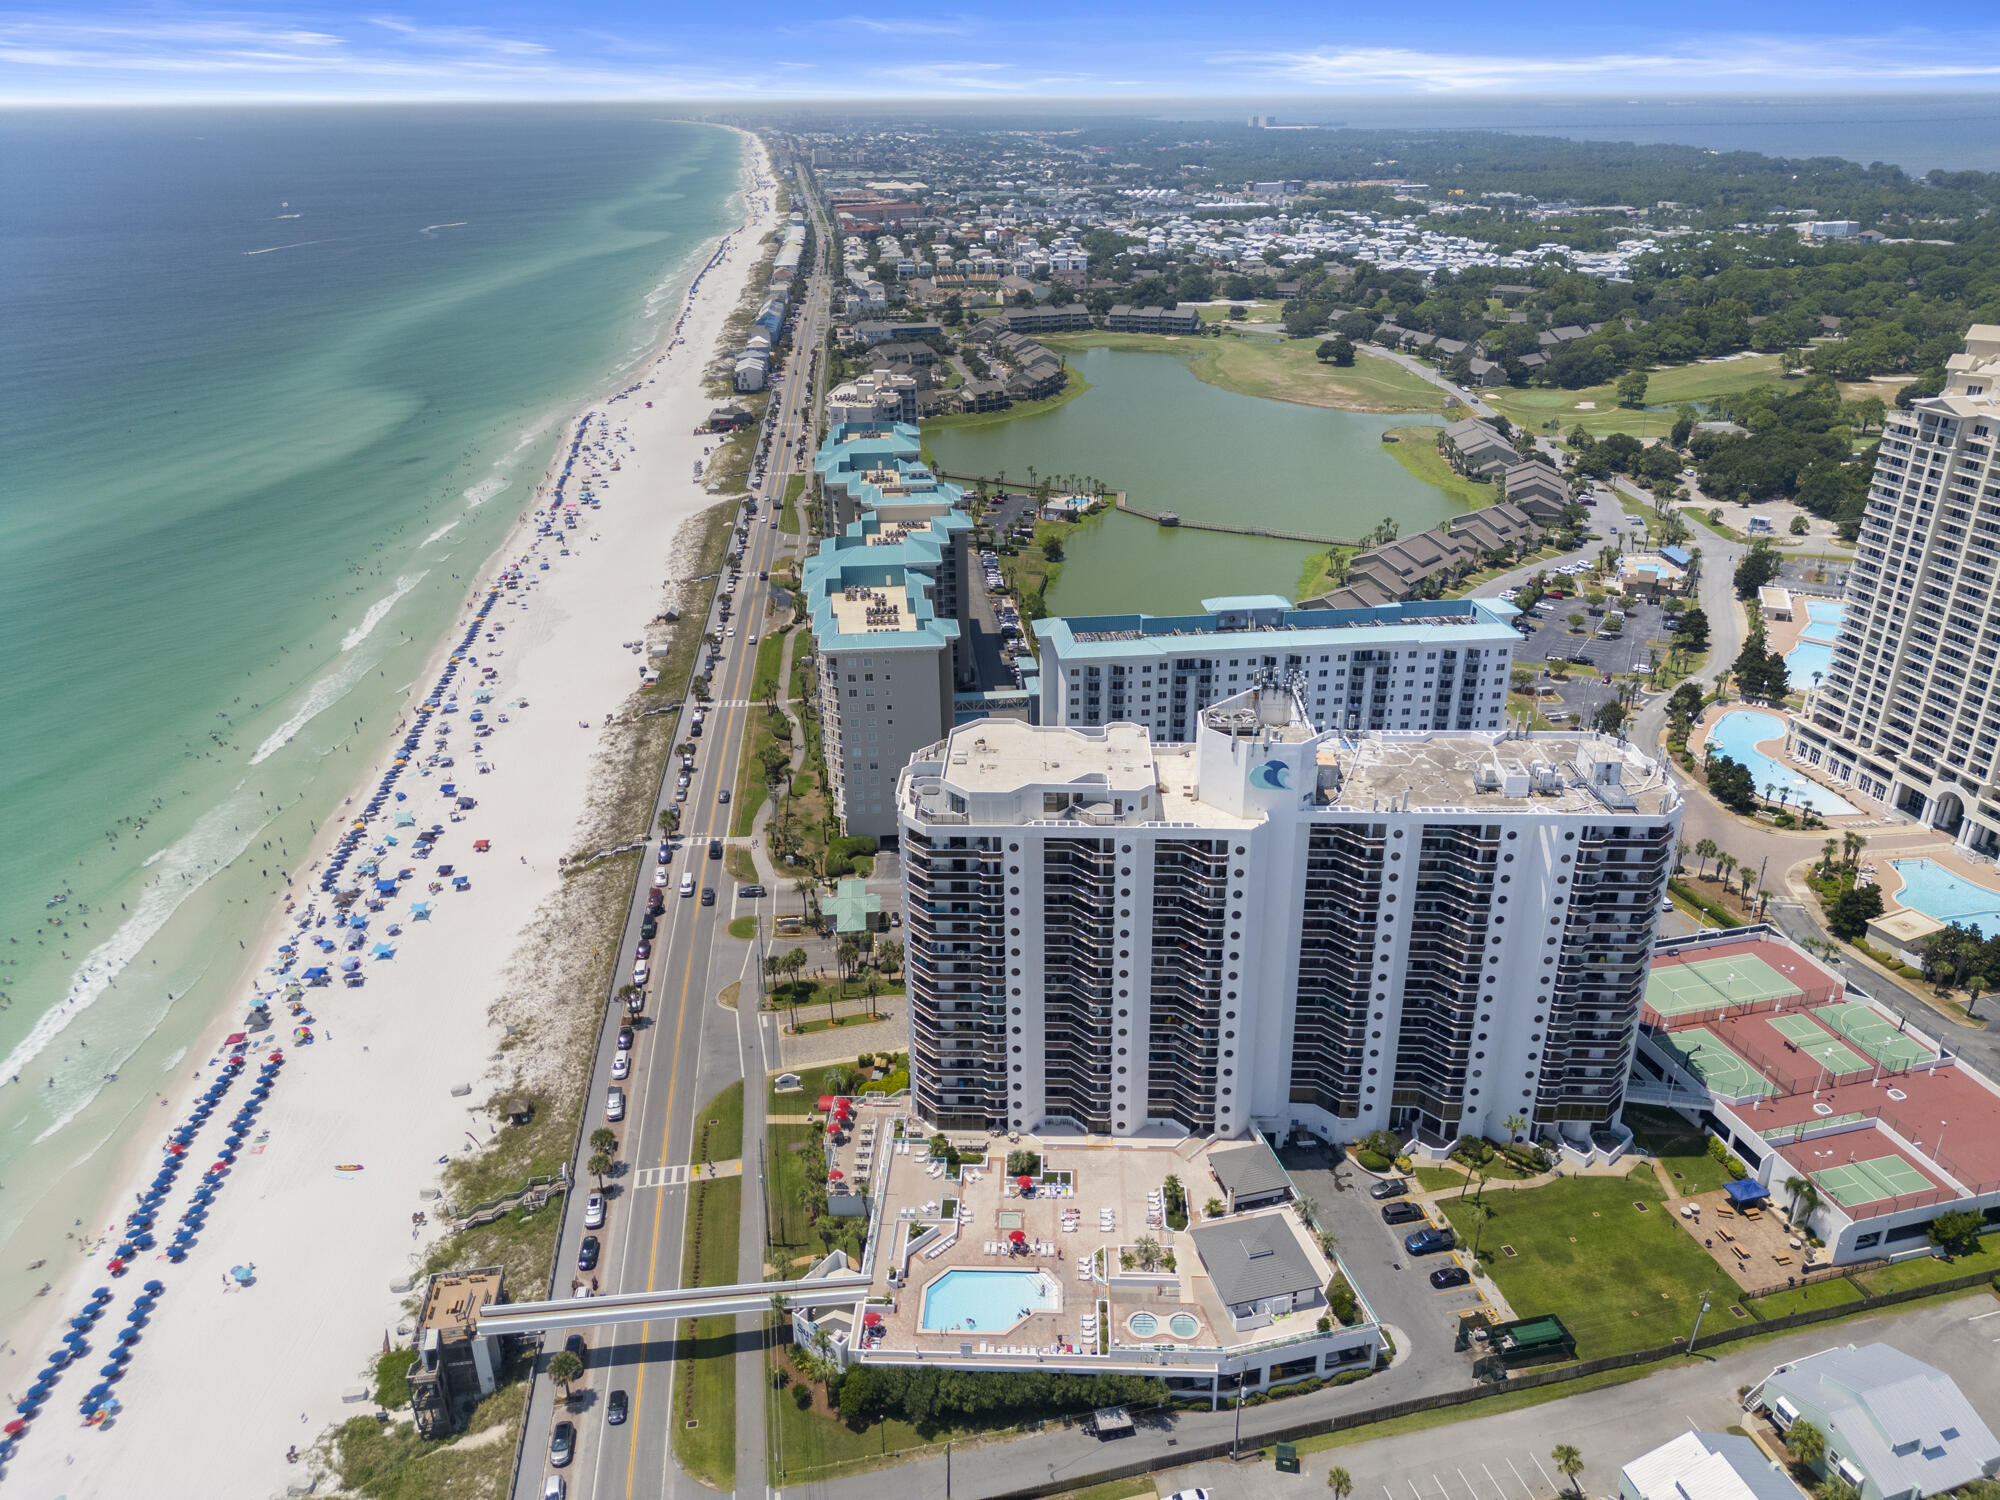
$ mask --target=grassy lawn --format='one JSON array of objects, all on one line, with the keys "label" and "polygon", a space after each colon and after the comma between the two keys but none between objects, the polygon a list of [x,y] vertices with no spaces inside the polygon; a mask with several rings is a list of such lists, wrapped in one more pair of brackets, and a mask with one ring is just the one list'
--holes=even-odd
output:
[{"label": "grassy lawn", "polygon": [[920,427],[925,434],[939,430],[976,428],[996,425],[1016,418],[1041,414],[1055,409],[1076,399],[1090,389],[1090,383],[1073,368],[1068,374],[1064,389],[1055,396],[1040,400],[1021,402],[997,411],[946,414],[924,419]]},{"label": "grassy lawn", "polygon": [[1198,380],[1243,394],[1310,405],[1368,412],[1441,411],[1443,392],[1390,359],[1361,355],[1354,366],[1341,369],[1319,361],[1313,356],[1318,340],[1280,340],[1269,336],[1249,335],[1194,339],[1174,336],[1119,333],[1049,335],[1041,341],[1057,350],[1070,350],[1101,346],[1117,350],[1171,354],[1187,363]]},{"label": "grassy lawn", "polygon": [[1413,1174],[1419,1185],[1425,1192],[1437,1192],[1461,1188],[1468,1180],[1463,1171],[1453,1167],[1437,1167],[1425,1166],[1415,1168]]},{"label": "grassy lawn", "polygon": [[1657,1158],[1670,1175],[1681,1194],[1689,1197],[1721,1189],[1730,1179],[1723,1166],[1707,1155],[1705,1135],[1669,1110],[1633,1106],[1627,1109],[1624,1120],[1633,1129],[1637,1148]]},{"label": "grassy lawn", "polygon": [[[1690,1328],[1703,1288],[1716,1283],[1718,1269],[1664,1207],[1664,1196],[1649,1166],[1640,1164],[1628,1178],[1571,1178],[1530,1190],[1487,1193],[1483,1201],[1492,1215],[1480,1237],[1483,1263],[1519,1316],[1557,1313],[1576,1337],[1580,1359],[1663,1345]],[[1452,1197],[1440,1205],[1468,1245],[1474,1237],[1473,1200]]]},{"label": "grassy lawn", "polygon": [[741,883],[756,883],[759,878],[752,855],[746,846],[734,843],[725,846],[724,867],[731,878]]},{"label": "grassy lawn", "polygon": [[1760,1319],[1773,1319],[1798,1312],[1859,1301],[1864,1294],[1844,1277],[1794,1288],[1747,1301],[1743,1305],[1754,1316]]},{"label": "grassy lawn", "polygon": [[[767,1112],[771,1114],[805,1114],[812,1110],[821,1096],[831,1092],[830,1075],[837,1068],[853,1069],[853,1061],[851,1057],[845,1062],[805,1068],[798,1071],[802,1086],[799,1090],[781,1092],[775,1087],[775,1073],[769,1085]],[[895,1055],[899,1062],[906,1062],[907,1058],[900,1052]],[[878,1063],[890,1054],[875,1053]]]},{"label": "grassy lawn", "polygon": [[[737,781],[734,793],[730,832],[732,837],[747,837],[752,831],[756,816],[769,794],[761,757],[766,747],[775,743],[789,748],[789,724],[780,713],[758,706],[747,712]],[[783,737],[778,732],[781,725],[787,733]]]},{"label": "grassy lawn", "polygon": [[1228,317],[1231,306],[1240,306],[1246,308],[1247,316],[1243,321],[1258,322],[1277,322],[1281,318],[1284,305],[1283,301],[1266,299],[1197,307],[1197,314],[1203,323],[1227,323],[1233,321]]},{"label": "grassy lawn", "polygon": [[1496,503],[1497,491],[1495,484],[1475,481],[1455,471],[1436,447],[1438,428],[1429,425],[1391,428],[1386,435],[1397,440],[1385,446],[1390,454],[1416,478],[1441,490],[1470,508],[1476,509]]},{"label": "grassy lawn", "polygon": [[[825,1409],[823,1388],[813,1386],[813,1406],[803,1411],[797,1407],[790,1387],[778,1393],[773,1401],[776,1444],[771,1463],[772,1485],[789,1488],[887,1464],[902,1455],[930,1447],[941,1447],[948,1438],[964,1436],[945,1431],[926,1439],[911,1423],[883,1419],[858,1432]],[[798,1372],[780,1355],[775,1366],[798,1380]],[[884,1486],[884,1493],[909,1493],[898,1485]]]},{"label": "grassy lawn", "polygon": [[727,925],[728,934],[733,938],[744,941],[754,940],[757,934],[757,921],[755,917],[746,916],[733,919]]},{"label": "grassy lawn", "polygon": [[750,697],[760,702],[777,696],[782,686],[781,675],[784,642],[789,632],[779,631],[765,636],[759,644]]},{"label": "grassy lawn", "polygon": [[[1647,405],[1663,410],[1630,410],[1618,408],[1615,388],[1609,384],[1572,391],[1549,388],[1497,388],[1480,392],[1482,400],[1512,420],[1538,432],[1553,418],[1565,433],[1578,424],[1598,436],[1621,430],[1642,438],[1665,436],[1676,419],[1676,407],[1683,402],[1699,402],[1761,386],[1778,384],[1782,378],[1776,355],[1758,355],[1719,363],[1699,363],[1648,372]],[[1586,403],[1594,404],[1594,410],[1580,409]]]},{"label": "grassy lawn", "polygon": [[797,534],[801,528],[797,503],[804,491],[806,483],[806,475],[796,473],[787,481],[778,529],[785,534]]},{"label": "grassy lawn", "polygon": [[1946,1260],[1918,1257],[1873,1271],[1856,1274],[1852,1278],[1865,1294],[1874,1295],[1925,1285],[1977,1272],[1991,1275],[2000,1271],[2000,1235],[1987,1234],[1982,1237],[1979,1250],[1974,1254]]},{"label": "grassy lawn", "polygon": [[[696,1161],[721,1161],[739,1158],[742,1153],[744,1101],[744,1081],[739,1079],[723,1089],[698,1112],[695,1121],[697,1137]],[[704,1284],[727,1284],[734,1277],[725,1277],[721,1282]]]},{"label": "grassy lawn", "polygon": [[[725,1492],[733,1489],[735,1474],[735,1318],[717,1317],[682,1321],[677,1334],[676,1413],[673,1426],[673,1449],[681,1464],[707,1484]],[[736,1281],[742,1194],[741,1178],[696,1183],[690,1190],[684,1260],[685,1284],[699,1286],[727,1285]],[[736,1133],[741,1142],[741,1082],[736,1088]]]},{"label": "grassy lawn", "polygon": [[1111,1481],[1085,1489],[1067,1492],[1054,1500],[1154,1500],[1158,1493],[1157,1487],[1150,1477],[1142,1476]]},{"label": "grassy lawn", "polygon": [[[791,1262],[819,1251],[818,1241],[807,1221],[803,1201],[807,1185],[802,1153],[817,1148],[818,1132],[806,1124],[777,1123],[766,1126],[766,1201],[768,1248],[780,1278],[791,1279],[802,1273],[806,1266],[794,1266]],[[791,1108],[792,1095],[779,1100],[779,1107]]]}]

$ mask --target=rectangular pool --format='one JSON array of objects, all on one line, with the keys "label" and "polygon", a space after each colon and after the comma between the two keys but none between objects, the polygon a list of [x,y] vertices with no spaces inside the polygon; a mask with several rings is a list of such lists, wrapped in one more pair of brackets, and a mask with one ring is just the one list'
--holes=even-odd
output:
[{"label": "rectangular pool", "polygon": [[982,1333],[1004,1333],[1030,1313],[1053,1310],[1061,1306],[1055,1278],[1041,1270],[952,1269],[945,1272],[924,1288],[920,1327],[925,1331],[976,1331]]}]

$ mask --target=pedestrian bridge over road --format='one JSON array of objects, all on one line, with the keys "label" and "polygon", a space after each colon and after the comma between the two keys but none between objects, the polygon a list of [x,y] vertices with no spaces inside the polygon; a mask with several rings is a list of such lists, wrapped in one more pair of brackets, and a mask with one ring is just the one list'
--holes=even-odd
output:
[{"label": "pedestrian bridge over road", "polygon": [[616,1294],[582,1298],[503,1304],[482,1311],[475,1332],[482,1337],[537,1334],[553,1329],[578,1329],[684,1318],[764,1313],[775,1309],[774,1299],[782,1298],[787,1307],[803,1303],[817,1306],[858,1305],[870,1296],[873,1278],[856,1272],[844,1272],[805,1281],[780,1281]]}]

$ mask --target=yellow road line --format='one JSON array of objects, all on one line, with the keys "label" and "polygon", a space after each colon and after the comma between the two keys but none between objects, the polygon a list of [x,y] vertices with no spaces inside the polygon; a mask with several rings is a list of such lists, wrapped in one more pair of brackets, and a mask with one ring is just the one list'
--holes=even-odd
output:
[{"label": "yellow road line", "polygon": [[[690,931],[676,1026],[672,1068],[670,1072],[660,1164],[670,1165],[671,1122],[677,1087],[683,1035],[693,968],[698,948],[694,931]],[[632,1429],[629,1445],[626,1496],[630,1500],[634,1486],[640,1425],[638,1417],[642,1402],[647,1362],[642,1358],[638,1363],[628,1422]],[[646,1290],[655,1289],[663,1212],[667,1195],[663,1193],[656,1200]],[[745,670],[754,667],[756,652],[745,646],[740,651],[726,697],[735,699]],[[727,834],[727,818],[719,831],[706,831],[713,825],[705,822],[705,831],[695,837],[700,842]],[[711,794],[707,799],[707,820],[720,810],[720,805]],[[646,1340],[651,1322],[641,1324],[641,1346]],[[718,774],[725,768],[727,751],[719,758]],[[666,1427],[669,1456],[671,1452],[671,1421]],[[692,1206],[693,1194],[690,1188],[683,1211]],[[736,748],[740,761],[742,750],[740,729]]]}]

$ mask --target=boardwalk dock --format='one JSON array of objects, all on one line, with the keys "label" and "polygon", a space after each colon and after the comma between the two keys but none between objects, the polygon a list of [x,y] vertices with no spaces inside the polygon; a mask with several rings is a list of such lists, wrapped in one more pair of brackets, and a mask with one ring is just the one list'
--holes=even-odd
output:
[{"label": "boardwalk dock", "polygon": [[[1131,504],[1127,495],[1121,491],[1112,496],[1119,511],[1168,528],[1290,541],[1326,547],[1361,547],[1357,539],[1251,526],[1240,526],[1188,519],[1175,511],[1159,512],[1147,510]],[[1019,492],[1020,486],[998,477],[950,473],[938,469],[938,477],[955,482],[969,484],[986,484],[998,491]]]}]

